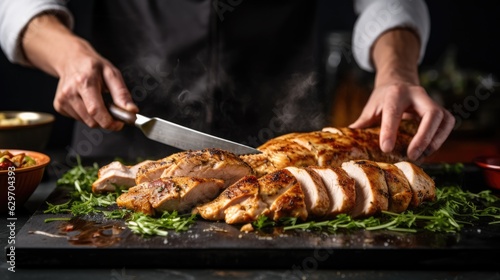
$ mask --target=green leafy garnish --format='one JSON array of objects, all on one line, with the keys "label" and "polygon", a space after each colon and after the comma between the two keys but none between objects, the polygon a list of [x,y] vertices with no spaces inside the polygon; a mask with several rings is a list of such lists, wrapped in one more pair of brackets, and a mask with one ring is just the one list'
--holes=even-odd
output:
[{"label": "green leafy garnish", "polygon": [[261,230],[268,227],[272,227],[276,225],[276,223],[268,218],[267,216],[261,215],[257,218],[257,220],[253,222],[252,223],[253,228],[258,229],[256,230]]},{"label": "green leafy garnish", "polygon": [[111,219],[122,219],[126,217],[130,212],[129,210],[123,209],[114,209],[116,210],[108,211],[104,211],[106,210],[101,211],[106,218]]},{"label": "green leafy garnish", "polygon": [[176,211],[170,212],[164,212],[159,218],[155,218],[147,215],[140,212],[133,213],[130,218],[126,221],[126,225],[135,233],[139,234],[143,236],[155,236],[153,235],[165,236],[168,234],[168,230],[182,231],[186,231],[194,223],[196,219],[196,215],[192,214],[179,215]]},{"label": "green leafy garnish", "polygon": [[94,194],[92,191],[92,184],[97,179],[99,167],[96,162],[91,166],[86,167],[82,166],[80,158],[77,156],[77,165],[66,172],[56,182],[57,186],[73,186],[75,191],[71,192],[71,199],[64,203],[55,205],[47,202],[48,208],[43,212],[56,214],[61,213],[69,213],[75,216],[83,215],[103,211],[98,207],[106,207],[115,204],[120,192],[110,193],[104,195],[98,194]]},{"label": "green leafy garnish", "polygon": [[466,225],[475,225],[486,219],[489,224],[500,224],[500,199],[489,190],[485,190],[475,194],[469,191],[465,191],[457,186],[447,186],[445,187],[437,188],[437,197],[435,201],[424,203],[416,209],[408,210],[402,213],[395,213],[387,211],[382,211],[380,215],[371,217],[364,219],[353,219],[348,215],[342,214],[333,219],[324,221],[316,221],[297,223],[297,218],[289,218],[281,220],[280,223],[285,230],[299,229],[306,230],[326,230],[332,232],[342,229],[386,230],[408,232],[416,232],[419,230],[426,230],[434,232],[458,232]]}]

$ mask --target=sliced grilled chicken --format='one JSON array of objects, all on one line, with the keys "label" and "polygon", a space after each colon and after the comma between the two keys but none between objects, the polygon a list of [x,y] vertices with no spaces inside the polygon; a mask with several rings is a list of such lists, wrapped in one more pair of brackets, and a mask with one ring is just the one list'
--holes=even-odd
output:
[{"label": "sliced grilled chicken", "polygon": [[343,135],[326,132],[319,132],[314,132],[297,134],[292,138],[290,140],[295,142],[309,150],[315,157],[316,161],[315,165],[324,166],[339,166],[344,162],[348,160],[359,159],[368,159],[368,154],[362,146],[352,139]]},{"label": "sliced grilled chicken", "polygon": [[393,164],[378,162],[376,162],[379,167],[384,171],[384,175],[387,186],[388,186],[389,200],[388,210],[392,212],[399,213],[404,212],[408,207],[411,201],[413,194],[409,183],[406,177],[402,171],[398,167]]},{"label": "sliced grilled chicken", "polygon": [[197,207],[196,211],[205,219],[210,220],[223,220],[229,224],[238,224],[251,222],[256,220],[261,215],[265,215],[274,220],[278,220],[283,217],[297,217],[302,220],[306,220],[308,215],[304,198],[304,194],[296,178],[287,170],[277,170],[258,179],[254,176],[248,176],[235,183],[227,188],[214,200]]},{"label": "sliced grilled chicken", "polygon": [[240,204],[247,199],[259,194],[259,183],[256,176],[250,175],[242,178],[222,191],[222,193],[213,200],[197,207],[193,212],[200,214],[201,217],[207,220],[224,220],[225,216],[225,211],[229,206]]},{"label": "sliced grilled chicken", "polygon": [[267,204],[264,203],[258,193],[256,193],[253,195],[248,197],[237,204],[227,207],[224,212],[224,221],[228,224],[237,224],[250,223],[256,220],[267,208]]},{"label": "sliced grilled chicken", "polygon": [[399,161],[403,161],[407,159],[406,155],[406,151],[411,139],[409,135],[401,133],[398,133],[394,149],[388,153],[384,153],[380,148],[379,140],[380,134],[380,128],[353,129],[351,128],[345,127],[340,129],[345,136],[349,137],[355,141],[362,146],[368,153],[368,159],[374,161],[381,162],[394,163]]},{"label": "sliced grilled chicken", "polygon": [[132,166],[125,165],[118,161],[114,161],[109,164],[102,167],[98,171],[98,177],[96,181],[92,184],[92,191],[96,193],[110,192],[115,191],[117,186],[127,189],[136,185],[135,181],[136,175],[141,167],[148,164],[153,161],[147,160]]},{"label": "sliced grilled chicken", "polygon": [[308,215],[304,192],[296,177],[288,169],[281,169],[266,175],[258,179],[260,186],[260,190],[259,194],[261,199],[267,205],[267,209],[261,213],[276,221],[284,217],[296,217],[304,221],[307,219]]},{"label": "sliced grilled chicken", "polygon": [[382,169],[374,162],[365,160],[354,160],[342,163],[342,168],[346,171],[349,176],[355,180],[356,192],[356,201],[355,206],[351,213],[351,216],[356,217],[362,217],[371,216],[388,209],[388,189]]},{"label": "sliced grilled chicken", "polygon": [[270,139],[260,146],[257,149],[262,151],[267,149],[267,147],[278,143],[283,143],[284,140],[285,142],[297,136],[302,134],[303,133],[293,132],[295,133],[290,133],[278,136],[274,138]]},{"label": "sliced grilled chicken", "polygon": [[154,187],[158,185],[164,184],[158,178],[158,183],[154,180],[150,182],[146,182],[133,187],[129,188],[128,192],[124,192],[118,197],[116,201],[118,206],[131,210],[135,212],[140,212],[144,213],[148,215],[153,215],[155,212],[149,200],[151,191]]},{"label": "sliced grilled chicken", "polygon": [[410,206],[414,207],[419,206],[422,202],[427,201],[431,201],[435,200],[436,194],[436,189],[434,180],[427,174],[418,166],[410,162],[404,161],[393,164],[396,166],[403,172],[407,179],[410,185],[411,189],[413,193],[411,203],[410,201]]},{"label": "sliced grilled chicken", "polygon": [[258,149],[264,154],[250,155],[240,157],[251,166],[255,171],[258,177],[260,177],[268,173],[290,166],[294,166],[303,167],[316,164],[315,156],[306,148],[292,141],[284,140],[276,140],[269,144],[265,144],[264,148],[259,147]]},{"label": "sliced grilled chicken", "polygon": [[184,156],[177,159],[175,163],[163,171],[161,175],[162,178],[176,177],[187,177],[214,178],[224,180],[226,187],[234,183],[246,175],[253,175],[254,173],[253,169],[245,162],[240,158],[234,154],[220,149],[203,149],[205,150],[191,151],[186,152]]},{"label": "sliced grilled chicken", "polygon": [[241,155],[240,154],[240,158],[248,164],[254,171],[257,177],[260,177],[270,172],[277,170],[270,158],[268,154],[269,153],[263,153],[259,154]]},{"label": "sliced grilled chicken", "polygon": [[222,190],[224,186],[224,181],[219,179],[209,178],[185,177],[173,177],[171,178],[162,178],[155,181],[155,187],[150,190],[150,196],[149,200],[153,208],[157,211],[173,211],[184,212],[192,209],[193,206],[206,202],[215,198]]},{"label": "sliced grilled chicken", "polygon": [[346,214],[350,214],[355,205],[356,199],[356,195],[355,182],[353,178],[349,177],[345,170],[339,167],[329,167],[311,166],[310,168],[318,174],[322,179],[327,190],[331,205],[327,212],[326,217],[333,217],[339,214],[345,213]]},{"label": "sliced grilled chicken", "polygon": [[330,200],[325,185],[324,185],[321,177],[316,173],[310,169],[294,167],[285,167],[286,170],[290,171],[293,176],[297,179],[301,186],[305,196],[305,200],[307,211],[309,216],[318,217],[322,217],[326,215],[330,207]]},{"label": "sliced grilled chicken", "polygon": [[134,182],[138,185],[139,184],[157,179],[159,179],[164,171],[169,168],[178,161],[178,160],[186,155],[186,152],[180,152],[171,155],[167,157],[154,161],[152,161],[140,167],[138,171]]}]

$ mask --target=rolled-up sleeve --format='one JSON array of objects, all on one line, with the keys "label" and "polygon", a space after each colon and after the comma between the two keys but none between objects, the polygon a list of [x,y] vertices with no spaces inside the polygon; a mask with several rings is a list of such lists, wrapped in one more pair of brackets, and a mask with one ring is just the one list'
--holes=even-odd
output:
[{"label": "rolled-up sleeve", "polygon": [[3,51],[9,60],[14,63],[24,64],[28,64],[21,49],[21,37],[26,26],[32,18],[42,13],[52,13],[60,18],[63,23],[70,28],[73,28],[73,17],[65,5],[65,0],[0,0],[0,45]]},{"label": "rolled-up sleeve", "polygon": [[375,71],[371,61],[371,49],[373,44],[381,34],[391,29],[401,27],[411,28],[419,37],[421,45],[419,62],[422,60],[430,33],[430,18],[427,6],[424,1],[420,0],[357,0],[354,4],[355,11],[359,15],[354,27],[352,42],[353,54],[355,59],[361,68],[368,71]]}]

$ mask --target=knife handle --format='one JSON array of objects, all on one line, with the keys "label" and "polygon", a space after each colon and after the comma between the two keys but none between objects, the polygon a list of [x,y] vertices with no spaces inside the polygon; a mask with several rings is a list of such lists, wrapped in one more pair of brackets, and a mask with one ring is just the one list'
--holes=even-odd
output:
[{"label": "knife handle", "polygon": [[108,104],[108,109],[110,113],[114,118],[124,122],[125,123],[130,125],[134,125],[137,118],[135,113],[130,112],[123,109],[111,103],[112,104]]}]

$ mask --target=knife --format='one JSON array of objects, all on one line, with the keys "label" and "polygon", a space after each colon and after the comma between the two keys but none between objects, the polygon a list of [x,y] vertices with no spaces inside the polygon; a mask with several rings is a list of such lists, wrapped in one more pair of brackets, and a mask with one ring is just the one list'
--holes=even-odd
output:
[{"label": "knife", "polygon": [[113,104],[108,104],[108,110],[113,117],[130,125],[134,125],[140,129],[148,138],[179,149],[186,150],[197,150],[207,148],[217,148],[237,154],[256,154],[262,152],[251,147],[201,132],[158,118],[150,118],[142,115],[129,112]]}]

